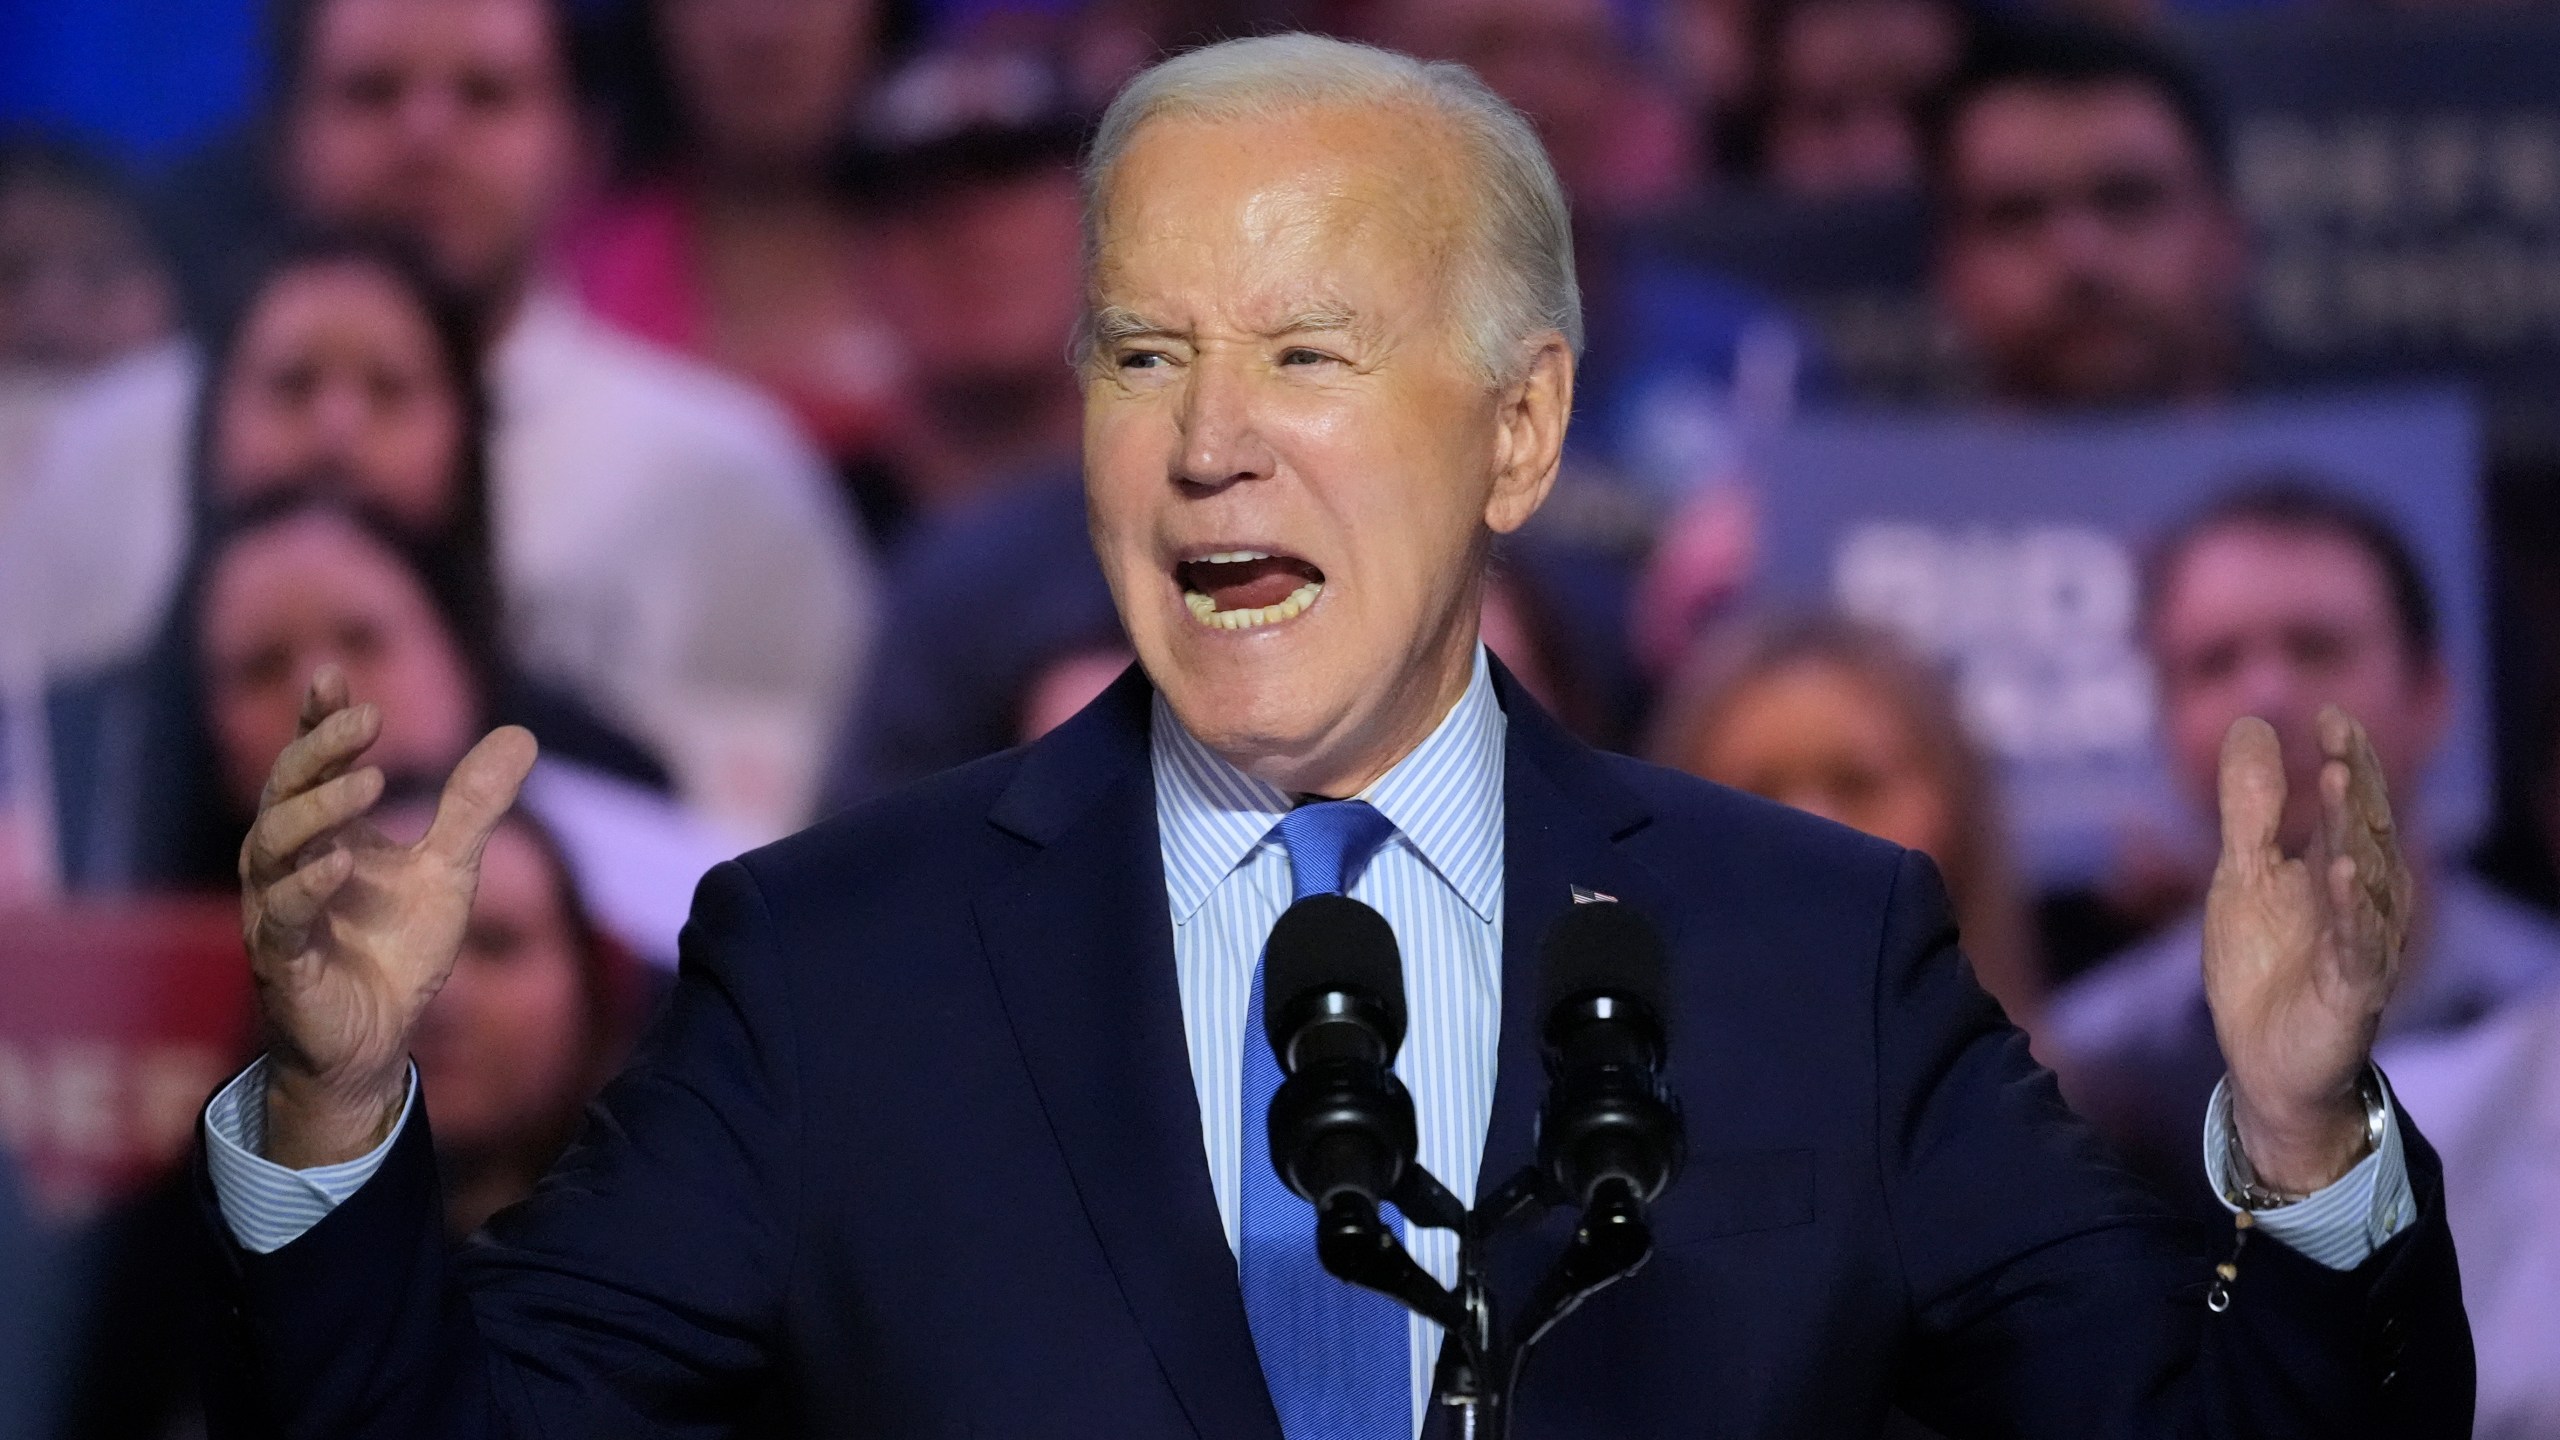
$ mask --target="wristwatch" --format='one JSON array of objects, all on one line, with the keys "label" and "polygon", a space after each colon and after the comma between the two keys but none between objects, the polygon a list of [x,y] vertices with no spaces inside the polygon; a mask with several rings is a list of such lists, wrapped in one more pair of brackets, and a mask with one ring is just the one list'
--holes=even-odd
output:
[{"label": "wristwatch", "polygon": [[[2224,1199],[2244,1211],[2259,1212],[2282,1208],[2309,1199],[2308,1194],[2280,1191],[2261,1183],[2243,1147],[2235,1118],[2226,1117],[2228,1171]],[[2379,1072],[2369,1062],[2358,1082],[2358,1093],[2364,1104],[2366,1155],[2380,1148],[2389,1116]]]}]

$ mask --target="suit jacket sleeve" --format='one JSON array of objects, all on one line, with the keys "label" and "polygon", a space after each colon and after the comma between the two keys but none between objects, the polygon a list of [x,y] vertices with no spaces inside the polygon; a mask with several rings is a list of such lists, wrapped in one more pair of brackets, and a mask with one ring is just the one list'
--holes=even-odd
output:
[{"label": "suit jacket sleeve", "polygon": [[[1896,876],[1879,955],[1876,994],[1878,1165],[1918,1338],[1896,1383],[1903,1405],[1948,1434],[2154,1437],[2469,1436],[2474,1360],[2444,1208],[2441,1166],[2414,1128],[2403,1131],[2419,1217],[2356,1270],[2335,1272],[2258,1234],[2232,1254],[2237,1233],[2175,1218],[2107,1155],[1960,960],[1950,907],[1933,865],[1909,853]],[[2226,1310],[2207,1307],[2216,1263],[2235,1263]]]},{"label": "suit jacket sleeve", "polygon": [[405,1437],[725,1436],[762,1396],[790,1270],[800,1136],[787,985],[770,918],[748,871],[732,861],[706,875],[684,934],[678,988],[642,1053],[593,1108],[584,1135],[533,1196],[459,1250],[445,1238],[430,1133],[415,1115],[372,1180],[301,1238],[266,1256],[233,1244],[199,1170],[200,1219],[222,1302],[208,1405],[215,1436]]}]

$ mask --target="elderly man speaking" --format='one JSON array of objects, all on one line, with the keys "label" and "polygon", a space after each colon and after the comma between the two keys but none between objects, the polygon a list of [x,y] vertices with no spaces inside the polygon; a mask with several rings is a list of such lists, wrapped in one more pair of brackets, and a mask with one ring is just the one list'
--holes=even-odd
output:
[{"label": "elderly man speaking", "polygon": [[[272,1044],[208,1109],[202,1193],[229,1300],[217,1432],[318,1437],[823,1435],[1398,1440],[1447,1426],[1429,1402],[1438,1331],[1320,1269],[1307,1207],[1274,1183],[1262,1115],[1276,1080],[1259,1008],[1263,941],[1293,897],[1341,890],[1383,912],[1400,943],[1412,1019],[1398,1067],[1416,1098],[1422,1162],[1464,1197],[1519,1168],[1534,1144],[1539,936],[1577,900],[1607,896],[1650,915],[1671,949],[1666,1002],[1690,1162],[1655,1208],[1656,1260],[1559,1328],[1523,1384],[1520,1436],[1863,1436],[1898,1406],[1952,1435],[2277,1437],[2467,1433],[2472,1362],[2436,1165],[2366,1058],[2406,925],[2407,890],[2372,754],[2348,716],[2324,717],[2323,838],[2306,860],[2276,849],[2284,777],[2271,730],[2245,720],[2230,735],[2205,970],[2230,1074],[2197,1135],[2235,1226],[2184,1229],[2112,1168],[1960,959],[1944,893],[1927,861],[1844,829],[1577,745],[1488,659],[1476,636],[1488,546],[1532,515],[1557,474],[1580,330],[1564,202],[1533,132],[1464,69],[1286,35],[1198,49],[1142,74],[1104,117],[1089,163],[1086,465],[1091,533],[1140,663],[1081,715],[1035,745],[930,780],[716,869],[702,882],[668,1013],[542,1191],[457,1254],[441,1240],[428,1119],[406,1044],[457,949],[483,843],[533,758],[525,732],[494,732],[457,769],[429,835],[394,846],[363,822],[382,780],[358,762],[383,720],[324,671],[242,854],[247,928]],[[1414,1229],[1416,1259],[1448,1279],[1446,1235]]]}]

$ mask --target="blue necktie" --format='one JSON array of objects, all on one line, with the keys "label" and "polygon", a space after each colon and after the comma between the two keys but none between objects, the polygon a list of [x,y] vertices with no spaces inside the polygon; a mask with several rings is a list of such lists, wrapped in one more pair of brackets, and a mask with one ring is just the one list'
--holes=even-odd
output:
[{"label": "blue necktie", "polygon": [[[1284,1076],[1265,1036],[1263,969],[1257,961],[1247,1021],[1242,1066],[1243,1158],[1239,1231],[1240,1277],[1250,1329],[1286,1440],[1410,1440],[1411,1422],[1407,1314],[1395,1301],[1340,1280],[1324,1270],[1315,1250],[1313,1207],[1287,1189],[1274,1171],[1268,1149],[1267,1109]],[[1364,801],[1336,801],[1305,804],[1282,819],[1276,830],[1291,863],[1293,902],[1311,895],[1344,893],[1375,851],[1395,833],[1391,822]]]}]

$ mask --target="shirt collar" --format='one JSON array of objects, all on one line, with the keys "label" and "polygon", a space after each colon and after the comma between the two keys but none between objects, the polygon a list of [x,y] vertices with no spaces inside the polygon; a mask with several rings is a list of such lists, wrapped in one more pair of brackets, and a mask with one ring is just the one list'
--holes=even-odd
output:
[{"label": "shirt collar", "polygon": [[[1376,807],[1465,903],[1490,923],[1500,901],[1503,769],[1506,719],[1494,695],[1486,652],[1479,644],[1469,685],[1435,731],[1358,796]],[[1189,920],[1223,879],[1248,858],[1292,807],[1290,796],[1234,767],[1186,731],[1160,693],[1154,699],[1151,754],[1170,909],[1176,923]]]}]

